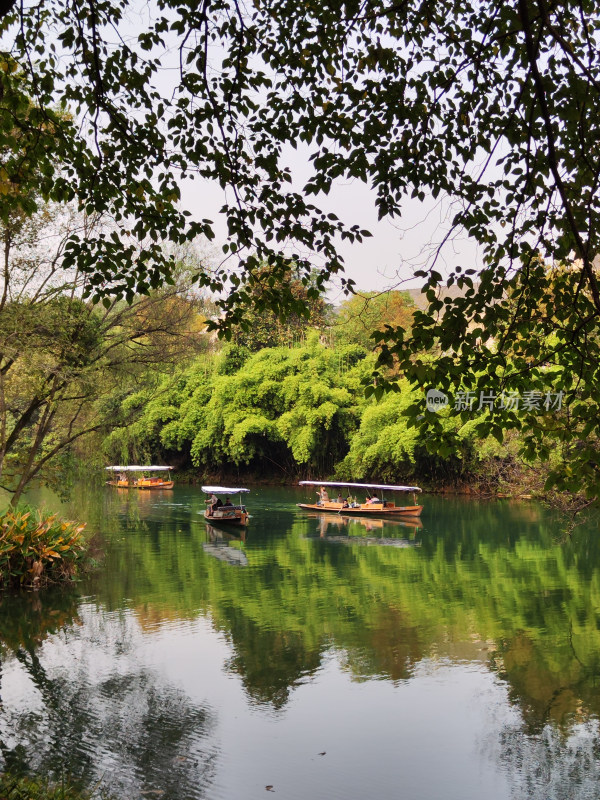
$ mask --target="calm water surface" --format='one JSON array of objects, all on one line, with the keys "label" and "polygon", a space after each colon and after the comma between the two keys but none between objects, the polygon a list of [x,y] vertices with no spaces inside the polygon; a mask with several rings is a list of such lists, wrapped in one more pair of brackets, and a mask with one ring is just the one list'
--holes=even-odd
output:
[{"label": "calm water surface", "polygon": [[83,786],[121,798],[252,800],[273,792],[280,800],[393,798],[403,800],[479,800],[597,798],[600,793],[600,551],[597,524],[582,526],[563,544],[557,520],[533,504],[426,498],[421,527],[312,515],[294,506],[307,495],[288,489],[256,489],[249,497],[252,521],[243,541],[205,524],[202,491],[187,487],[152,494],[81,486],[64,512],[88,520],[103,555],[102,569],[75,588],[0,600],[0,764],[17,770],[68,775]]}]

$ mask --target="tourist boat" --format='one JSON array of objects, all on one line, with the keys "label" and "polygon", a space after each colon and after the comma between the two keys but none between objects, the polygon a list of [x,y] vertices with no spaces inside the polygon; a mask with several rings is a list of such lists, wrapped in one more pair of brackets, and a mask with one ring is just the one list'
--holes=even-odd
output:
[{"label": "tourist boat", "polygon": [[145,490],[166,489],[172,489],[174,485],[170,472],[173,468],[169,466],[161,466],[152,465],[148,466],[110,466],[105,469],[114,473],[113,479],[107,481],[107,484],[113,486],[120,488]]},{"label": "tourist boat", "polygon": [[[248,488],[231,488],[215,486],[203,486],[202,489],[210,497],[206,499],[207,507],[204,513],[204,518],[212,524],[219,524],[241,526],[247,526],[249,517],[245,505],[243,505],[241,495],[250,491]],[[236,506],[229,501],[230,496],[239,494],[239,502]],[[225,495],[225,504],[220,499],[220,495]],[[212,496],[217,496],[217,501],[212,500]]]},{"label": "tourist boat", "polygon": [[[315,503],[297,503],[300,508],[323,512],[332,512],[342,514],[346,516],[373,516],[394,518],[400,515],[407,517],[419,517],[423,507],[417,504],[416,494],[422,491],[419,487],[387,485],[368,483],[363,484],[343,482],[309,481],[300,481],[300,485],[318,487],[317,495],[319,500]],[[385,497],[396,492],[412,494],[412,505],[401,505]],[[337,499],[333,500],[329,497],[329,488],[338,490]],[[357,490],[366,494],[365,502],[361,502],[356,498]],[[352,490],[350,494],[344,491],[342,495],[342,490]]]}]

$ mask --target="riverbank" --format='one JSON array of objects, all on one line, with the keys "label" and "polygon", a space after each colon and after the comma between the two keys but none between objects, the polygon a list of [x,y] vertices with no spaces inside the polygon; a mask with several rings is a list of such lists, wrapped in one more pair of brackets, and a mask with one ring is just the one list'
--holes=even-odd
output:
[{"label": "riverbank", "polygon": [[[418,485],[428,494],[454,495],[493,498],[491,497],[546,500],[547,494],[544,490],[544,479],[538,474],[533,477],[524,473],[517,473],[512,481],[505,480],[499,481],[476,477],[471,480],[435,482],[430,480],[421,480],[413,476],[384,481],[375,477],[351,480],[358,483],[388,483],[396,485]],[[177,485],[199,486],[204,485],[296,487],[301,480],[322,480],[332,481],[337,480],[335,476],[318,476],[302,473],[293,476],[274,473],[258,476],[250,471],[225,471],[199,474],[194,469],[174,473]]]}]

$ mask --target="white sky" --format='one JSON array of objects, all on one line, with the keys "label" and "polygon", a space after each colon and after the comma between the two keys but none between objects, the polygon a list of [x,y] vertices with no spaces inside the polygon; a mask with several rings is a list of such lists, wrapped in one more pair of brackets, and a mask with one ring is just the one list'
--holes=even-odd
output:
[{"label": "white sky", "polygon": [[[449,228],[449,204],[443,201],[421,202],[407,198],[402,218],[378,220],[374,192],[359,181],[338,182],[328,196],[319,196],[313,201],[326,212],[334,212],[347,225],[357,224],[371,231],[373,236],[360,243],[340,242],[339,248],[346,265],[346,276],[354,280],[358,291],[381,291],[396,288],[404,289],[422,286],[423,278],[414,278],[414,271],[431,263],[437,248]],[[216,237],[212,244],[217,253],[227,240],[225,221],[219,217],[219,209],[223,203],[224,195],[219,187],[206,181],[186,179],[181,185],[183,207],[189,209],[195,217],[213,219]],[[478,266],[476,246],[463,235],[445,243],[436,267],[444,276],[457,265],[466,268]],[[308,176],[306,155],[290,149],[289,163],[294,175],[294,188],[299,189]],[[329,293],[329,299],[334,303],[344,296],[334,282]]]}]

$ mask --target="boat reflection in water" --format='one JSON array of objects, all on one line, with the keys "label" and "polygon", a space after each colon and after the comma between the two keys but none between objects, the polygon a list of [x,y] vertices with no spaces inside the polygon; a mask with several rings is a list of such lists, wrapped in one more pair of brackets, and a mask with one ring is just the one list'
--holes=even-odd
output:
[{"label": "boat reflection in water", "polygon": [[318,529],[319,537],[329,542],[351,545],[389,546],[401,548],[406,547],[417,547],[421,545],[415,538],[422,527],[416,520],[382,519],[353,517],[339,514],[335,516],[327,514],[307,514],[309,518],[318,520]]},{"label": "boat reflection in water", "polygon": [[233,543],[246,541],[246,531],[241,529],[234,534],[215,527],[207,523],[206,529],[209,541],[202,544],[203,550],[208,554],[219,560],[223,561],[233,566],[248,566],[248,560],[245,552],[237,547],[230,545]]}]

